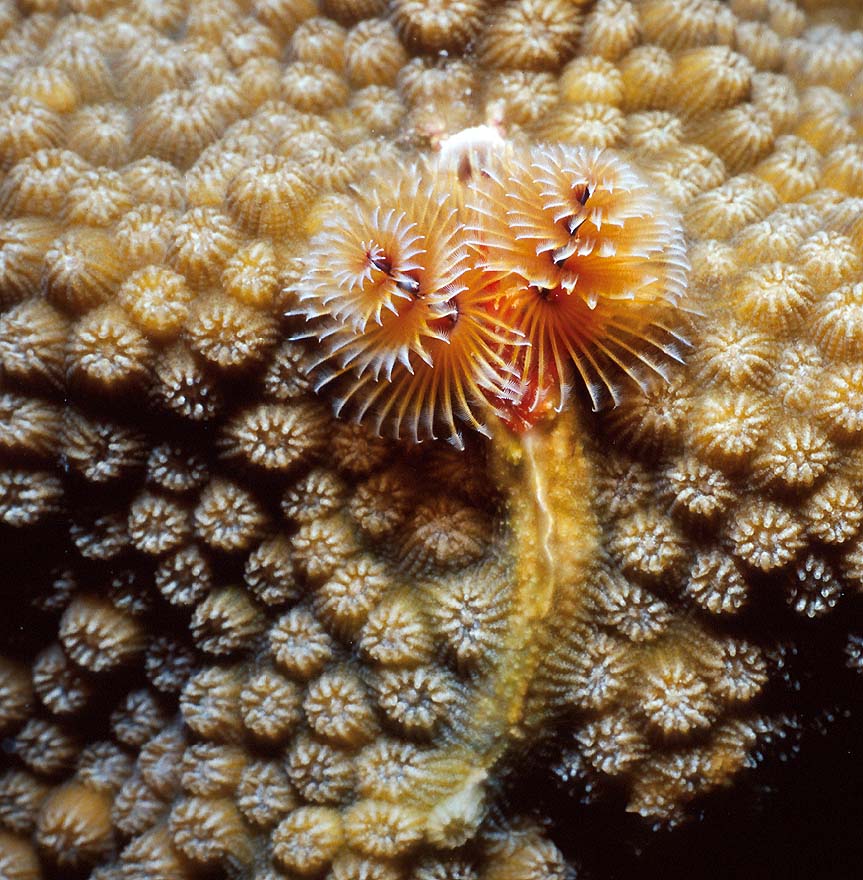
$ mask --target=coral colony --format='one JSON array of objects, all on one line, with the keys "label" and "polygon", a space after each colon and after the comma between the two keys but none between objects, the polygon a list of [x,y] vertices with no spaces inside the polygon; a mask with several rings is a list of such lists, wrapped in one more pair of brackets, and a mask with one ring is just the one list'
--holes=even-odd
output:
[{"label": "coral colony", "polygon": [[850,0],[0,0],[0,878],[118,880],[560,880],[609,854],[553,817],[544,792],[526,804],[519,783],[558,780],[561,801],[589,791],[608,821],[668,826],[693,821],[710,793],[742,783],[770,745],[807,720],[794,691],[816,652],[820,681],[845,688],[861,663],[859,610],[863,579],[863,11]]}]

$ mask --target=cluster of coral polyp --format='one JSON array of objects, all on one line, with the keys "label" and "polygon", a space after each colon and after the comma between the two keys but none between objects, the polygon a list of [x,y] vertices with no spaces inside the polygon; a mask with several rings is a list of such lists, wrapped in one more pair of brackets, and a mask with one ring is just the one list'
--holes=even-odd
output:
[{"label": "cluster of coral polyp", "polygon": [[[863,585],[863,24],[858,3],[778,0],[319,0],[0,1],[0,510],[3,558],[0,682],[0,876],[180,880],[199,876],[537,880],[566,876],[565,860],[546,832],[499,792],[547,736],[569,774],[597,791],[606,779],[649,819],[677,819],[700,793],[731,783],[784,721],[767,715],[787,620],[832,615],[835,630]],[[315,325],[297,318],[322,253],[334,217],[349,221],[374,172],[439,161],[458,132],[485,124],[534,158],[604,149],[646,182],[665,215],[681,215],[689,270],[685,362],[657,361],[665,375],[647,384],[645,334],[665,296],[648,299],[634,350],[613,369],[577,378],[614,327],[573,342],[563,369],[549,350],[553,410],[570,370],[574,389],[558,418],[524,433],[520,457],[500,438],[474,437],[466,405],[463,452],[427,437],[454,433],[445,418],[399,423],[402,442],[374,435],[396,424],[373,399],[359,425],[330,414],[341,380],[365,382],[354,403],[411,385],[400,358],[363,366],[346,329],[298,340]],[[409,297],[419,280],[370,251],[366,271],[382,273]],[[563,301],[601,315],[605,287],[580,297]],[[432,336],[424,346],[436,364],[460,347]],[[594,414],[589,392],[605,375],[612,386]],[[521,240],[530,273],[546,252]],[[319,369],[348,371],[314,393]],[[416,346],[406,357],[419,375],[423,361]]]}]

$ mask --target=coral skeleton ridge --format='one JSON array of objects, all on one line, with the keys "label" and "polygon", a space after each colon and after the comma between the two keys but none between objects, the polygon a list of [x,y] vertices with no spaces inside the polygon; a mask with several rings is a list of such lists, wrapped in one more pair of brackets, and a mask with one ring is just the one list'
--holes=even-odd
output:
[{"label": "coral skeleton ridge", "polygon": [[206,877],[353,880],[562,880],[579,869],[563,831],[511,793],[527,773],[601,800],[608,791],[649,824],[685,822],[711,792],[733,785],[797,724],[788,657],[826,628],[844,640],[836,668],[860,670],[863,565],[863,17],[855,0],[0,0],[0,616],[0,877],[178,880]]}]

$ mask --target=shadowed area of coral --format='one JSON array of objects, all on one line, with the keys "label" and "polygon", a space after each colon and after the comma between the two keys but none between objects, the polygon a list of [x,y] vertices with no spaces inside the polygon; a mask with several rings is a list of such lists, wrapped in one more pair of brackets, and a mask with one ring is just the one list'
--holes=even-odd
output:
[{"label": "shadowed area of coral", "polygon": [[[859,859],[850,830],[859,811],[859,704],[863,653],[863,21],[856,1],[719,0],[129,0],[0,1],[0,877],[117,880],[326,877],[335,880],[531,880],[628,876],[662,866],[669,876],[743,871],[784,845],[815,873],[829,864],[820,853]],[[750,823],[767,829],[761,845],[737,844]],[[435,368],[457,392],[458,406],[429,377]]]}]

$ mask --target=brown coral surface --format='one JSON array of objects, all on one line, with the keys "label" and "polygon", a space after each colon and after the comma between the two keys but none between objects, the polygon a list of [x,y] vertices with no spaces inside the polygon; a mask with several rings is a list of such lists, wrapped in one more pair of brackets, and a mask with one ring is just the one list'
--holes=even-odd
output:
[{"label": "brown coral surface", "polygon": [[[818,667],[837,680],[861,666],[860,593],[863,589],[863,16],[855,0],[203,0],[0,0],[0,613],[0,877],[177,880],[200,877],[434,880],[559,880],[574,866],[574,832],[515,797],[528,773],[666,826],[680,822],[796,727],[794,653],[838,639],[844,650]],[[304,320],[309,278],[327,277],[337,304],[356,242],[399,298],[410,301],[430,260],[440,286],[471,273],[433,237],[455,233],[423,200],[423,174],[393,202],[367,181],[404,181],[404,171],[452,161],[468,128],[491,142],[605,149],[636,172],[665,217],[680,217],[689,272],[680,311],[641,323],[683,340],[653,377],[612,387],[606,403],[575,382],[563,412],[520,436],[463,414],[462,450],[407,429],[402,439],[376,436],[374,406],[335,419],[343,389],[320,378],[321,352],[352,350],[344,327]],[[350,223],[376,223],[403,259],[394,267]],[[637,289],[614,294],[634,301],[658,279],[641,266]],[[651,256],[657,242],[625,240],[628,255]],[[621,236],[607,235],[603,258],[618,259]],[[437,217],[419,245],[413,218]],[[386,370],[364,376],[365,387],[387,388]],[[535,182],[516,194],[526,216]],[[341,361],[341,379],[356,379],[356,363]]]}]

